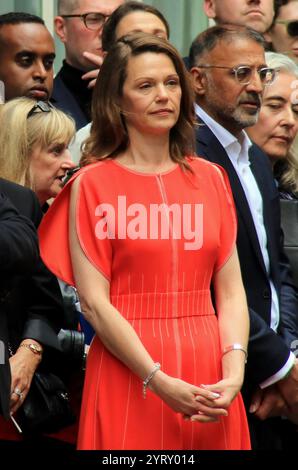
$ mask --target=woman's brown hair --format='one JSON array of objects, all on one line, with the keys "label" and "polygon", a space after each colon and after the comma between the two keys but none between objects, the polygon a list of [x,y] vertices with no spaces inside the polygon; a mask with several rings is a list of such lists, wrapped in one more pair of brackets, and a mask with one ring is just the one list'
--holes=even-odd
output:
[{"label": "woman's brown hair", "polygon": [[119,104],[121,98],[126,77],[127,66],[130,58],[148,52],[168,55],[173,63],[180,80],[182,94],[179,118],[177,122],[170,132],[170,153],[173,160],[182,165],[188,167],[185,161],[185,156],[194,154],[194,114],[193,107],[194,99],[191,84],[188,73],[178,52],[170,43],[163,39],[142,33],[135,33],[121,38],[112,48],[107,55],[102,66],[94,91],[92,106],[92,123],[90,137],[86,140],[81,161],[82,166],[107,158],[113,158],[128,147],[129,139],[125,124],[125,118],[121,112]]},{"label": "woman's brown hair", "polygon": [[118,26],[122,19],[131,14],[137,12],[148,13],[157,17],[163,24],[166,30],[167,35],[167,39],[169,39],[170,33],[170,28],[168,23],[166,19],[162,13],[156,8],[154,6],[138,2],[139,1],[128,1],[118,7],[109,17],[103,27],[102,36],[102,47],[105,52],[108,52],[111,48],[117,41],[116,32]]}]

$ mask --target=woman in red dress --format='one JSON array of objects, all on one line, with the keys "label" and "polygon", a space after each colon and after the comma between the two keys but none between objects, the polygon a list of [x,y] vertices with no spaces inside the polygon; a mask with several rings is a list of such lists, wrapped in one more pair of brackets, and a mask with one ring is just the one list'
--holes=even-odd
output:
[{"label": "woman in red dress", "polygon": [[[85,147],[84,166],[67,185],[51,207],[43,221],[40,232],[42,257],[59,278],[77,287],[85,316],[96,332],[88,357],[80,423],[78,449],[250,449],[250,441],[245,412],[239,391],[243,380],[248,334],[248,313],[235,244],[236,221],[232,197],[227,179],[222,169],[193,155],[192,95],[183,62],[174,47],[162,39],[137,33],[122,39],[114,46],[105,59],[94,93],[92,131]],[[211,282],[214,289],[215,310],[211,296]]]}]

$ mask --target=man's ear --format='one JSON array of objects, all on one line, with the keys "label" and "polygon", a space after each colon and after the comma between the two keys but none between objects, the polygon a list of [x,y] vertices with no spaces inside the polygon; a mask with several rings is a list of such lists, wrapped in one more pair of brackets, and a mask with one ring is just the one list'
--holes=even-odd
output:
[{"label": "man's ear", "polygon": [[60,38],[61,42],[65,43],[67,40],[67,35],[65,19],[60,16],[56,16],[54,19],[54,23],[55,31],[58,37]]},{"label": "man's ear", "polygon": [[216,15],[215,10],[214,0],[204,0],[203,7],[205,15],[209,18],[210,18],[214,19]]},{"label": "man's ear", "polygon": [[204,71],[200,68],[195,66],[190,69],[191,78],[192,78],[193,87],[195,94],[201,96],[205,95],[206,89],[206,75]]}]

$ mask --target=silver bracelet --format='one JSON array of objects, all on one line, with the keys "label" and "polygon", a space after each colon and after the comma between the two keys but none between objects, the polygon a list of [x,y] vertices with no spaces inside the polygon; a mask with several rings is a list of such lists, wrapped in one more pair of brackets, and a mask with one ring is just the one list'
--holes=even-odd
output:
[{"label": "silver bracelet", "polygon": [[146,398],[146,391],[149,383],[152,379],[157,371],[160,370],[161,366],[160,363],[155,363],[154,366],[153,370],[150,373],[144,380],[143,383],[143,398]]},{"label": "silver bracelet", "polygon": [[231,351],[236,350],[241,350],[245,355],[245,363],[247,363],[247,358],[248,354],[246,349],[242,345],[238,343],[234,343],[224,348],[223,353],[222,351],[222,356]]}]

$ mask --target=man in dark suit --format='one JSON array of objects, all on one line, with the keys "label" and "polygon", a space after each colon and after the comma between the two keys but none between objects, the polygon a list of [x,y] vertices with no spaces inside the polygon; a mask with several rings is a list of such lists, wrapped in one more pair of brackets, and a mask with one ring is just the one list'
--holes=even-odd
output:
[{"label": "man in dark suit", "polygon": [[[1,326],[0,331],[2,343],[5,347],[6,365],[9,356],[13,360],[12,377],[13,390],[18,391],[10,396],[10,381],[9,368],[7,367],[0,379],[0,400],[1,406],[0,411],[8,420],[11,409],[16,410],[23,402],[29,389],[29,384],[26,380],[31,373],[24,371],[29,363],[33,373],[42,358],[43,348],[46,356],[48,350],[60,350],[57,334],[62,325],[63,313],[63,306],[59,286],[57,280],[47,269],[42,262],[37,251],[31,263],[29,274],[18,269],[13,271],[8,267],[4,269],[1,261],[1,287],[0,310]],[[34,193],[28,189],[0,178],[0,193],[8,197],[14,211],[31,220],[37,229],[42,216],[39,203]],[[12,265],[13,255],[18,256],[24,242],[21,240],[18,248],[12,237],[12,244],[8,253],[6,245],[0,244],[1,260],[9,255]],[[2,387],[2,378],[5,383]]]},{"label": "man in dark suit", "polygon": [[297,292],[292,281],[287,260],[283,252],[280,225],[279,198],[267,157],[256,146],[251,143],[243,129],[254,124],[258,118],[263,88],[273,81],[273,71],[267,69],[264,56],[264,40],[258,32],[241,27],[233,26],[216,26],[199,35],[192,44],[190,54],[190,64],[196,96],[195,108],[199,123],[196,132],[197,154],[225,168],[229,176],[238,216],[238,229],[237,246],[250,313],[251,324],[248,365],[244,390],[252,433],[253,448],[278,448],[280,444],[279,423],[270,417],[286,415],[297,421],[298,417],[298,362],[291,350],[291,346],[295,347],[298,336],[298,313]]}]

